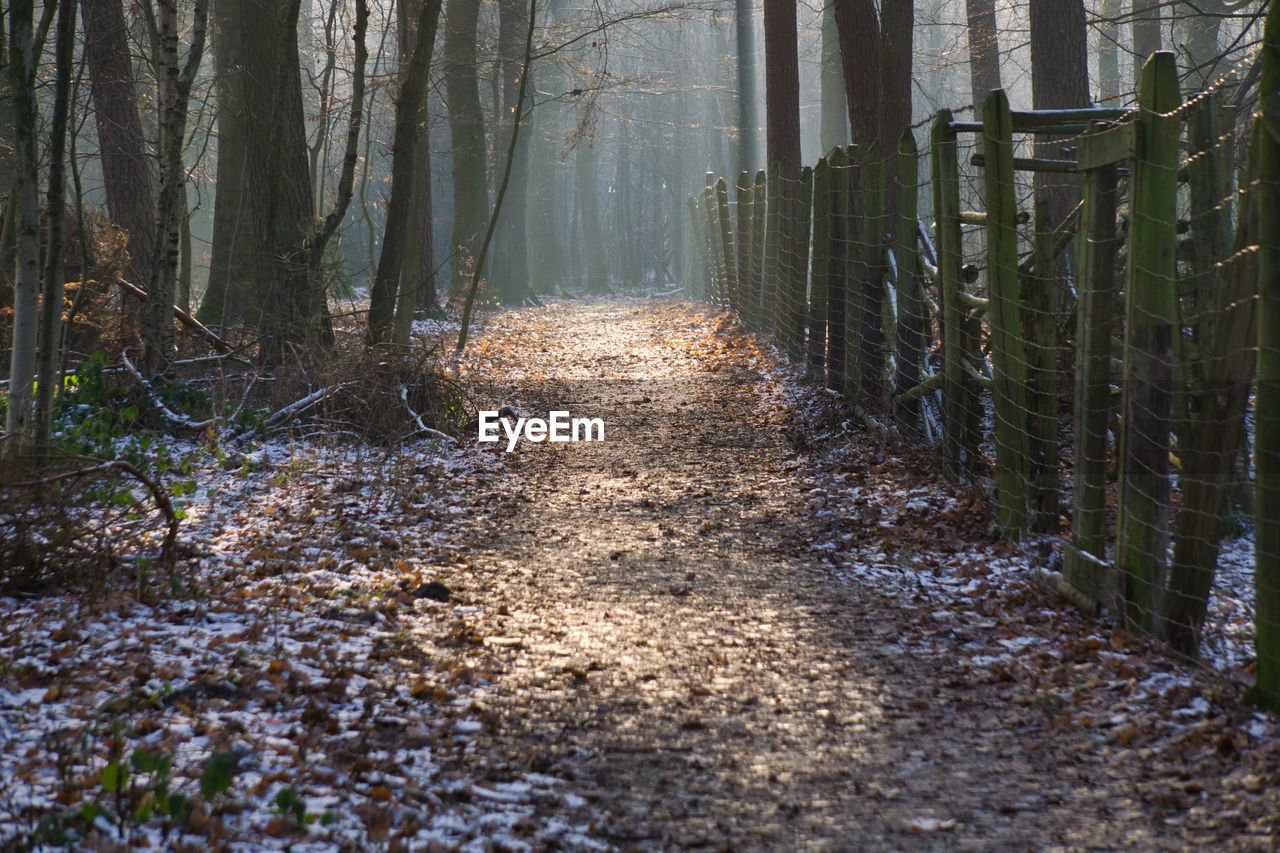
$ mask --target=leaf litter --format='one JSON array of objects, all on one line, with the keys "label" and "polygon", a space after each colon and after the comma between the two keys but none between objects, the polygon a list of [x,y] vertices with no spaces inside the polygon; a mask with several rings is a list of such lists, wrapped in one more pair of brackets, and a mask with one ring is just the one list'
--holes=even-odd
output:
[{"label": "leaf litter", "polygon": [[[1238,704],[1248,665],[1246,607],[1227,604],[1206,643],[1213,668],[1190,668],[1046,595],[1032,582],[1043,553],[989,540],[987,491],[940,480],[930,451],[873,437],[725,314],[669,300],[570,301],[491,317],[459,369],[479,405],[541,415],[555,407],[606,418],[605,444],[444,447],[425,442],[390,451],[279,441],[258,446],[242,469],[197,471],[203,491],[187,498],[182,536],[192,593],[145,603],[119,592],[91,601],[67,595],[0,601],[0,844],[18,843],[46,817],[96,801],[111,814],[81,813],[79,846],[246,850],[723,848],[1108,849],[1273,849],[1280,764],[1276,719]],[[189,821],[142,819],[129,810],[157,800],[156,772],[146,760],[122,781],[122,756],[171,756],[171,787],[193,801]],[[226,756],[226,784],[207,783],[216,756]],[[457,334],[436,323],[418,335]]]}]

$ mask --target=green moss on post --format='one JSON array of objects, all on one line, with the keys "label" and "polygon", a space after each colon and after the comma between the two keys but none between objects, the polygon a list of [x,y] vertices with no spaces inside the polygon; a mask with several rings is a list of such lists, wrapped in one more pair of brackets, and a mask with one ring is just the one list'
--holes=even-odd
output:
[{"label": "green moss on post", "polygon": [[1258,374],[1256,404],[1256,453],[1257,479],[1256,514],[1256,610],[1257,690],[1261,703],[1280,712],[1280,4],[1273,3],[1266,19],[1263,42],[1259,128],[1259,227]]},{"label": "green moss on post", "polygon": [[993,366],[993,392],[998,496],[998,523],[1003,537],[1019,539],[1027,530],[1028,442],[1027,432],[1026,357],[1022,333],[1022,308],[1019,299],[1017,216],[1013,161],[1012,118],[1008,100],[1003,90],[994,90],[987,98],[983,108],[983,146],[986,168],[988,290],[991,351]]},{"label": "green moss on post", "polygon": [[954,479],[960,478],[972,461],[971,454],[976,444],[968,426],[970,407],[976,406],[965,367],[965,350],[964,311],[960,301],[961,271],[961,232],[959,190],[958,148],[955,133],[949,128],[953,119],[950,110],[941,110],[935,117],[931,131],[931,164],[936,227],[936,247],[938,254],[938,283],[942,300],[943,385],[944,405],[944,464],[947,474]]},{"label": "green moss on post", "polygon": [[723,177],[716,181],[715,188],[716,210],[720,244],[723,284],[721,299],[723,305],[733,310],[738,309],[738,278],[737,249],[734,240],[732,222],[729,212],[727,185]]},{"label": "green moss on post", "polygon": [[886,357],[883,332],[884,282],[884,260],[885,156],[879,142],[871,142],[863,162],[862,175],[862,278],[860,283],[859,340],[859,389],[865,404],[878,408],[882,402]]},{"label": "green moss on post", "polygon": [[762,321],[762,309],[761,302],[763,290],[764,266],[766,235],[766,186],[767,180],[765,170],[758,170],[755,176],[752,191],[753,220],[752,225],[750,285],[749,304],[750,309],[749,324],[752,329],[760,329]]},{"label": "green moss on post", "polygon": [[780,252],[780,195],[779,164],[772,164],[769,168],[766,180],[766,208],[762,287],[761,316],[761,329],[765,331],[773,330],[781,259]]},{"label": "green moss on post", "polygon": [[902,133],[897,145],[897,220],[894,227],[894,255],[896,263],[897,323],[894,391],[899,401],[895,405],[894,417],[899,432],[906,436],[919,437],[919,397],[899,398],[920,383],[920,366],[925,346],[925,310],[917,274],[918,256],[917,234],[918,150],[912,131],[908,129]]},{"label": "green moss on post", "polygon": [[750,174],[744,170],[739,176],[736,186],[737,214],[737,258],[736,299],[734,307],[740,318],[749,326],[753,320],[753,310],[751,304],[751,280],[753,194]]},{"label": "green moss on post", "polygon": [[812,269],[809,302],[808,325],[808,364],[811,374],[822,379],[825,363],[828,282],[830,277],[831,249],[830,241],[832,208],[830,165],[825,157],[820,159],[813,170],[812,213]]},{"label": "green moss on post", "polygon": [[812,169],[806,166],[802,168],[797,180],[797,192],[793,208],[794,212],[795,230],[793,238],[792,263],[789,287],[791,309],[789,313],[788,350],[792,358],[798,362],[804,358],[805,335],[808,305],[809,256],[812,197],[813,190]]},{"label": "green moss on post", "polygon": [[1134,166],[1126,296],[1126,343],[1123,394],[1124,427],[1122,445],[1117,561],[1122,573],[1126,621],[1132,628],[1155,631],[1158,603],[1165,576],[1170,488],[1169,469],[1174,336],[1177,320],[1176,242],[1177,178],[1180,118],[1170,115],[1180,103],[1174,54],[1158,51],[1144,65],[1139,92],[1140,116],[1144,151]]},{"label": "green moss on post", "polygon": [[837,147],[831,153],[828,161],[831,168],[830,240],[827,309],[827,387],[842,394],[845,387],[846,331],[846,299],[848,272],[849,196],[850,190],[848,157],[844,149]]}]

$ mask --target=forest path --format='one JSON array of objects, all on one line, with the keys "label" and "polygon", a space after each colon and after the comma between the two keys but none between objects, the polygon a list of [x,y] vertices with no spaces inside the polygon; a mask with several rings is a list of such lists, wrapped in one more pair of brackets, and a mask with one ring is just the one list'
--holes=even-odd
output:
[{"label": "forest path", "polygon": [[[490,507],[491,539],[468,557],[469,596],[485,605],[476,630],[485,636],[486,671],[496,673],[475,751],[458,760],[497,779],[512,766],[565,778],[586,800],[545,804],[539,818],[591,819],[603,837],[623,849],[1162,849],[1184,843],[1133,796],[1133,785],[1093,751],[1097,735],[1056,726],[1025,686],[978,683],[950,654],[956,626],[929,617],[929,609],[841,576],[797,544],[824,536],[811,519],[809,461],[784,434],[786,383],[728,320],[692,305],[636,300],[598,300],[499,314],[475,341],[467,363],[472,375],[505,377],[483,393],[537,417],[557,408],[606,421],[605,443],[523,444],[508,458],[515,491]],[[851,518],[839,522],[851,532],[875,520]],[[932,642],[935,654],[908,652],[908,634],[917,649]]]}]

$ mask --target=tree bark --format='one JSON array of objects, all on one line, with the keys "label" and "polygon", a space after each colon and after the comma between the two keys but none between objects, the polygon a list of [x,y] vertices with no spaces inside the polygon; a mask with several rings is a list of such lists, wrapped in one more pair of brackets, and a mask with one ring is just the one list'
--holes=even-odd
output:
[{"label": "tree bark", "polygon": [[460,294],[469,279],[488,220],[484,119],[479,98],[477,67],[477,33],[479,0],[448,0],[445,11],[444,70],[450,129],[453,181],[453,224],[449,250],[451,271],[450,294]]},{"label": "tree bark", "polygon": [[502,143],[497,150],[505,150],[518,120],[523,125],[517,138],[510,180],[500,217],[499,231],[495,239],[494,275],[502,301],[508,305],[520,305],[530,297],[526,222],[527,214],[529,142],[528,121],[520,118],[526,106],[517,102],[520,83],[519,75],[524,62],[523,50],[525,34],[528,28],[528,9],[523,0],[499,0],[499,59],[502,81],[502,110],[498,136]]},{"label": "tree bark", "polygon": [[174,352],[173,310],[176,292],[182,223],[187,214],[185,203],[186,174],[183,158],[190,90],[203,55],[207,20],[208,0],[197,0],[194,8],[193,37],[185,65],[179,70],[179,26],[176,0],[157,0],[157,11],[160,55],[157,59],[160,96],[160,121],[159,152],[161,164],[159,194],[154,236],[151,279],[149,283],[143,335],[143,365],[149,376],[167,371]]},{"label": "tree bark", "polygon": [[995,0],[966,0],[966,12],[971,88],[972,97],[975,110],[980,110],[989,93],[1001,87],[1000,60]]},{"label": "tree bark", "polygon": [[13,0],[9,5],[9,44],[8,71],[14,110],[14,171],[8,216],[14,219],[16,253],[14,283],[14,315],[6,435],[21,436],[20,446],[29,442],[32,423],[32,389],[36,368],[40,254],[38,200],[38,153],[36,147],[38,110],[35,91],[35,60],[33,42],[33,0]]},{"label": "tree bark", "polygon": [[126,269],[130,280],[144,286],[151,278],[155,199],[153,168],[149,160],[139,113],[122,0],[80,0],[80,9],[85,29],[85,58],[89,73],[108,214],[128,235],[129,263]]},{"label": "tree bark", "polygon": [[764,0],[763,13],[765,38],[766,88],[766,139],[767,159],[770,166],[782,162],[788,162],[795,168],[799,169],[801,158],[799,104],[799,89],[796,0]]},{"label": "tree bark", "polygon": [[880,28],[873,0],[832,0],[841,55],[852,142],[864,150],[879,137],[881,79]]},{"label": "tree bark", "polygon": [[427,77],[441,6],[440,0],[425,0],[417,24],[418,37],[396,102],[391,185],[381,251],[376,276],[371,292],[366,341],[371,344],[384,340],[392,323],[402,268],[406,227],[411,204],[415,165],[413,157],[417,132],[417,119],[428,81]]}]

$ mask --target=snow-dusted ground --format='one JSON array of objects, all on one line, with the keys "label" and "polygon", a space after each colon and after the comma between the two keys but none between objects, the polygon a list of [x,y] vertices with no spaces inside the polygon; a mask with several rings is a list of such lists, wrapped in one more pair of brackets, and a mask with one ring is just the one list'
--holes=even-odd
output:
[{"label": "snow-dusted ground", "polygon": [[[392,837],[417,847],[472,850],[545,848],[598,849],[586,826],[532,820],[536,802],[550,798],[574,802],[572,788],[556,778],[513,770],[501,779],[454,778],[441,770],[441,753],[466,752],[482,722],[492,674],[468,668],[467,622],[477,611],[454,573],[475,525],[471,504],[502,478],[490,454],[445,450],[426,444],[390,454],[362,449],[272,442],[247,454],[254,470],[199,470],[200,496],[187,502],[182,541],[196,555],[182,574],[194,597],[161,599],[149,606],[118,595],[88,603],[72,595],[0,602],[0,848],[19,842],[49,810],[96,800],[118,813],[116,794],[103,790],[100,774],[109,761],[141,747],[173,758],[173,789],[195,796],[198,778],[215,751],[232,753],[237,765],[231,788],[197,811],[185,838],[155,817],[120,828],[101,816],[92,824],[99,836],[145,846],[222,844],[224,849],[359,850]],[[301,796],[307,818],[282,815],[275,796],[289,786]],[[135,773],[125,812],[142,803],[155,783]],[[430,581],[444,582],[454,594],[447,604],[414,594]]]}]

